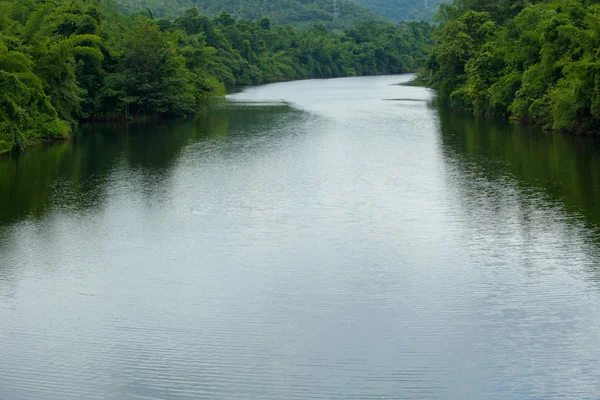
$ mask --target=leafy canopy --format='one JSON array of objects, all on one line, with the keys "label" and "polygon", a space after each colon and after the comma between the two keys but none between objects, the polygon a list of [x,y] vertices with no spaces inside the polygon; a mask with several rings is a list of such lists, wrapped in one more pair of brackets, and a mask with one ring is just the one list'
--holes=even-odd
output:
[{"label": "leafy canopy", "polygon": [[326,25],[316,24],[305,30],[275,23],[263,15],[253,21],[242,19],[223,11],[211,18],[190,7],[175,18],[156,19],[156,12],[149,9],[132,15],[121,14],[120,5],[107,0],[19,0],[0,2],[0,153],[23,147],[40,140],[65,138],[83,120],[185,116],[202,110],[223,97],[227,89],[239,85],[247,85],[289,80],[408,72],[424,64],[429,49],[431,28],[427,23],[383,24],[378,21],[367,21],[344,31],[330,31]]},{"label": "leafy canopy", "polygon": [[479,114],[508,116],[523,121],[530,121],[549,129],[577,133],[600,133],[600,35],[600,6],[596,1],[562,0],[513,1],[455,0],[452,4],[441,6],[440,17],[442,21],[432,54],[427,64],[430,83],[440,89],[440,101],[454,107]]}]

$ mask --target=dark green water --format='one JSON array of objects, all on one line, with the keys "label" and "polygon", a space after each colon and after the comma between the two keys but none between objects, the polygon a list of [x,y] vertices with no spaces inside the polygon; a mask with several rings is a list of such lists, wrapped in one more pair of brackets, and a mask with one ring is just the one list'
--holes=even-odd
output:
[{"label": "dark green water", "polygon": [[529,399],[600,398],[600,140],[554,135],[503,121],[483,120],[430,106],[433,93],[424,88],[394,85],[409,76],[294,82],[252,88],[232,96],[230,103],[204,116],[187,120],[129,125],[84,126],[71,141],[32,149],[0,161],[0,399],[62,399],[71,398],[138,399],[228,398],[253,399]]}]

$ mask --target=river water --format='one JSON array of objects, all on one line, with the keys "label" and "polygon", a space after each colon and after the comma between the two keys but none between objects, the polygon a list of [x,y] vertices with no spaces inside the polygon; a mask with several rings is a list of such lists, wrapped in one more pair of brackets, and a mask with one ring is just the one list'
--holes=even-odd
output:
[{"label": "river water", "polygon": [[84,126],[71,141],[35,148],[0,160],[0,399],[400,399],[600,399],[600,140],[552,135],[529,128],[440,110],[432,106],[432,90],[396,85],[410,76],[389,76],[282,83],[246,89],[207,115],[186,120],[129,125]]}]

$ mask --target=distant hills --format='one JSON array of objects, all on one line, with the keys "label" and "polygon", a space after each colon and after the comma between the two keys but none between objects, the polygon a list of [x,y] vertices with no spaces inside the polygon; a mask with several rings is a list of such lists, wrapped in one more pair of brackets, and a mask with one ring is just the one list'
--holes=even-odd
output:
[{"label": "distant hills", "polygon": [[288,24],[301,29],[309,28],[318,23],[326,25],[330,29],[345,29],[353,27],[362,22],[373,20],[383,23],[390,20],[395,22],[417,20],[431,21],[438,10],[439,4],[446,0],[337,0],[337,12],[335,12],[334,0],[119,0],[126,13],[133,13],[150,10],[154,16],[160,18],[181,16],[188,8],[195,7],[208,16],[215,16],[225,10],[237,19],[257,20],[264,16],[268,17],[273,24]]},{"label": "distant hills", "polygon": [[397,22],[401,21],[420,20],[431,21],[437,12],[439,4],[445,0],[351,0],[354,2],[368,8],[379,15]]},{"label": "distant hills", "polygon": [[375,20],[383,23],[389,21],[367,8],[355,2],[344,0],[337,0],[338,5],[336,14],[334,16],[334,0],[119,0],[125,12],[132,13],[150,10],[154,16],[158,18],[181,16],[187,9],[195,7],[208,16],[215,16],[225,10],[237,19],[257,20],[264,16],[268,17],[273,24],[289,24],[301,29],[309,28],[318,23],[324,24],[330,29],[346,29],[368,20]]}]

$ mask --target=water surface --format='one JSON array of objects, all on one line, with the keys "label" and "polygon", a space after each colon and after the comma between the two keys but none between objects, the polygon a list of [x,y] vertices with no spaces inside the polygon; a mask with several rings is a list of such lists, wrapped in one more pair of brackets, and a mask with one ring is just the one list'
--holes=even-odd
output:
[{"label": "water surface", "polygon": [[554,135],[500,121],[483,120],[432,107],[434,93],[424,88],[394,85],[409,76],[387,76],[283,83],[252,88],[230,97],[230,103],[206,115],[188,120],[130,125],[84,126],[71,141],[38,148],[0,160],[0,399],[350,399],[551,399],[600,398],[600,141]]}]

